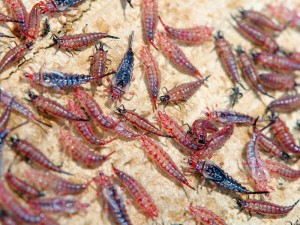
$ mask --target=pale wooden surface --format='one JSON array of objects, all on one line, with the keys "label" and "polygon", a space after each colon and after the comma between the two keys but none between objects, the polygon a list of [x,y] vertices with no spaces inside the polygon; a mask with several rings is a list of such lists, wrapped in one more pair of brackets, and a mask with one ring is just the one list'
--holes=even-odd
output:
[{"label": "pale wooden surface", "polygon": [[[278,218],[254,216],[249,222],[244,212],[237,215],[238,211],[235,202],[228,194],[218,191],[209,192],[205,187],[196,192],[185,188],[187,197],[181,186],[171,180],[147,159],[138,140],[132,141],[117,140],[101,151],[106,154],[112,150],[118,151],[105,164],[98,169],[84,169],[64,153],[58,141],[58,129],[65,124],[61,121],[52,123],[54,127],[45,133],[38,127],[31,123],[14,132],[21,138],[25,138],[40,148],[56,165],[64,161],[63,169],[77,175],[68,179],[80,182],[85,182],[92,178],[100,168],[108,175],[112,174],[110,163],[114,163],[116,167],[127,172],[141,182],[149,192],[160,210],[160,216],[157,222],[162,225],[162,220],[167,224],[174,223],[195,224],[195,220],[187,220],[191,217],[187,210],[190,202],[206,207],[224,218],[227,224],[274,224],[285,225],[287,220],[294,222],[300,218],[299,205],[286,217]],[[131,101],[122,100],[127,109],[134,109],[153,121],[157,118],[153,112],[139,58],[140,47],[143,43],[141,21],[140,2],[133,0],[134,10],[127,6],[125,12],[126,20],[119,0],[87,1],[76,10],[68,13],[67,19],[63,16],[53,18],[50,22],[53,34],[59,31],[71,34],[80,33],[87,23],[86,32],[94,32],[101,31],[120,37],[120,40],[103,40],[109,47],[109,57],[112,61],[110,68],[116,69],[127,48],[129,34],[134,30],[135,36],[133,47],[135,54],[134,81],[129,90],[136,92],[134,97],[126,95]],[[160,0],[159,5],[159,13],[167,24],[179,27],[186,27],[206,24],[222,30],[226,38],[233,44],[234,48],[240,43],[247,50],[253,48],[251,44],[239,35],[232,27],[233,21],[229,14],[237,14],[238,7],[251,8],[261,10],[268,1],[254,1],[232,0],[207,1],[203,0],[170,1]],[[187,103],[181,105],[181,111],[171,106],[166,108],[167,113],[181,123],[191,123],[202,115],[206,107],[217,106],[222,109],[228,107],[228,97],[232,84],[222,68],[215,52],[212,40],[201,46],[181,46],[185,53],[203,74],[211,75],[207,87],[203,86]],[[65,72],[88,74],[90,65],[88,58],[94,51],[93,46],[72,56],[61,51],[56,52],[56,48],[43,49],[52,42],[49,36],[37,42],[26,58],[30,60],[18,68],[14,67],[6,71],[1,75],[1,79],[11,75],[8,80],[0,81],[2,85],[20,98],[24,98],[30,86],[22,77],[22,70],[29,70],[28,65],[33,66],[37,71],[44,62],[49,69],[59,69]],[[237,126],[233,136],[212,160],[218,164],[224,163],[223,169],[250,189],[254,188],[252,182],[247,182],[248,174],[242,164],[246,143],[250,140],[251,128]],[[80,196],[81,200],[92,204],[86,211],[70,217],[60,217],[59,221],[63,225],[71,224],[78,225],[110,224],[107,213],[103,211],[103,203],[96,195],[93,185]],[[283,205],[290,205],[300,198],[299,189],[299,181],[289,182],[277,178],[270,181],[275,190],[267,200]],[[194,77],[178,72],[163,55],[151,48],[152,52],[158,59],[162,75],[162,87],[171,88],[177,84],[195,80]],[[267,97],[262,97],[262,102],[249,90],[233,109],[255,116],[263,114],[265,107],[271,100]],[[299,43],[300,33],[287,28],[276,40],[286,49],[300,51]],[[187,157],[179,151],[179,147],[170,140],[160,139],[163,147],[180,167],[187,167]],[[139,212],[134,204],[128,204],[127,208],[133,223],[138,225],[155,223]],[[107,114],[113,113],[114,107],[108,104],[107,93],[103,92],[104,87],[100,87],[95,97]],[[282,115],[298,141],[300,134],[294,128],[296,120],[299,116],[299,111],[294,113]],[[73,97],[72,93],[65,95],[50,93],[44,93],[63,104],[67,104],[67,100]],[[6,167],[16,154],[6,145],[4,155]],[[13,169],[14,173],[22,174],[22,169],[28,166],[23,162],[17,162]],[[13,115],[10,125],[16,124],[25,119]],[[300,9],[300,2],[290,0],[288,6]],[[5,53],[10,40],[2,39],[4,45],[0,47]],[[194,176],[187,176],[190,183],[195,187],[197,182]],[[28,11],[35,2],[27,0],[26,5]],[[8,33],[7,29],[0,28],[4,32]],[[89,90],[90,86],[86,84],[85,89]],[[2,6],[0,12],[6,12]],[[298,163],[294,169],[300,169]],[[283,93],[276,93],[277,98]],[[157,29],[162,30],[160,23]],[[269,156],[262,153],[263,157]],[[130,199],[126,193],[126,199]],[[162,105],[158,108],[163,109]]]}]

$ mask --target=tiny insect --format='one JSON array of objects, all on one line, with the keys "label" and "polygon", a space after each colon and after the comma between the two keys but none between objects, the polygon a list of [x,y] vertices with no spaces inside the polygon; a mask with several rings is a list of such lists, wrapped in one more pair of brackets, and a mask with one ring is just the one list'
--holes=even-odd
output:
[{"label": "tiny insect", "polygon": [[14,18],[21,23],[18,24],[18,26],[23,35],[26,35],[27,31],[28,18],[28,14],[22,0],[7,0],[6,3],[11,12],[12,12],[13,18]]},{"label": "tiny insect", "polygon": [[4,14],[0,13],[0,23],[13,22],[19,23],[23,23],[23,21],[19,21],[15,19]]},{"label": "tiny insect", "polygon": [[279,90],[284,91],[295,90],[296,86],[300,86],[300,84],[296,82],[295,78],[289,75],[274,73],[266,73],[264,74],[260,74],[259,77],[259,82],[265,87],[272,90]]},{"label": "tiny insect", "polygon": [[60,91],[61,89],[65,89],[79,86],[86,83],[93,82],[100,80],[104,77],[114,73],[114,72],[107,74],[101,75],[97,77],[91,75],[75,74],[64,73],[62,72],[46,69],[42,67],[39,72],[27,73],[29,72],[24,72],[24,77],[29,79],[34,83],[32,84],[37,84]]},{"label": "tiny insect", "polygon": [[212,33],[214,29],[214,28],[206,26],[198,26],[187,28],[174,28],[165,24],[161,18],[162,17],[158,16],[159,19],[164,28],[168,35],[169,36],[174,39],[181,41],[188,44],[195,44],[197,45],[202,44],[208,40],[212,37]]},{"label": "tiny insect", "polygon": [[11,164],[8,170],[5,175],[5,179],[10,188],[17,192],[20,196],[25,196],[30,199],[31,198],[36,198],[45,196],[45,193],[42,192],[38,190],[38,189],[24,181],[20,179],[11,173],[11,166],[12,166]]},{"label": "tiny insect", "polygon": [[203,79],[198,79],[197,81],[181,84],[175,87],[168,91],[167,92],[165,95],[161,96],[160,97],[160,101],[167,104],[170,103],[178,103],[182,101],[186,101],[197,92],[204,82],[207,81],[210,76],[207,77]]},{"label": "tiny insect", "polygon": [[158,23],[158,1],[156,0],[142,0],[142,3],[141,8],[143,17],[142,18],[143,26],[146,37],[149,43],[157,50],[158,50],[154,42],[155,33]]},{"label": "tiny insect", "polygon": [[132,81],[133,70],[134,62],[134,54],[132,50],[133,39],[134,37],[134,32],[132,31],[129,43],[128,49],[123,58],[111,83],[111,88],[110,93],[111,91],[110,99],[113,103],[117,100],[121,101],[122,96],[124,95],[129,88]]},{"label": "tiny insect", "polygon": [[277,55],[263,51],[259,53],[252,53],[253,60],[254,60],[256,64],[263,66],[265,68],[283,72],[292,72],[298,70],[300,70],[300,64],[285,56]]},{"label": "tiny insect", "polygon": [[94,181],[97,185],[99,190],[100,190],[108,205],[108,209],[115,221],[118,225],[132,225],[132,222],[131,222],[127,212],[123,198],[121,194],[120,187],[114,184],[100,171],[99,176],[94,178]]},{"label": "tiny insect", "polygon": [[192,189],[194,189],[189,183],[182,173],[178,168],[175,163],[172,159],[167,152],[166,152],[157,144],[152,140],[143,135],[141,138],[142,146],[146,153],[160,168],[166,172],[171,176],[183,184],[187,186]]},{"label": "tiny insect", "polygon": [[141,136],[140,134],[136,133],[126,125],[123,121],[119,120],[115,117],[112,115],[106,118],[110,121],[111,121],[112,124],[116,124],[112,127],[112,131],[120,136],[125,138],[128,139],[132,139],[137,138]]},{"label": "tiny insect", "polygon": [[294,203],[293,205],[289,206],[282,206],[269,202],[259,200],[255,200],[247,199],[249,200],[244,200],[240,198],[236,198],[237,204],[240,209],[241,210],[245,210],[249,211],[250,216],[252,217],[252,214],[250,213],[254,212],[265,215],[272,215],[276,216],[285,215],[289,213],[297,204],[299,201],[299,200]]},{"label": "tiny insect", "polygon": [[0,37],[9,38],[15,38],[12,36],[10,36],[0,32]]},{"label": "tiny insect", "polygon": [[41,16],[42,12],[41,7],[41,3],[36,3],[32,8],[29,14],[28,19],[27,27],[26,36],[31,38],[32,39],[36,39],[38,35],[40,26]]},{"label": "tiny insect", "polygon": [[148,133],[154,134],[158,136],[166,137],[170,137],[171,138],[173,136],[168,135],[161,131],[148,120],[139,115],[132,110],[129,110],[125,109],[124,105],[122,105],[120,107],[116,109],[119,114],[120,115],[132,124],[132,125],[145,131]]},{"label": "tiny insect", "polygon": [[207,142],[207,133],[213,133],[218,131],[218,128],[208,119],[198,119],[194,121],[192,125],[192,131],[191,131],[193,135],[197,138],[198,142],[202,144],[206,144]]},{"label": "tiny insect", "polygon": [[[103,140],[97,137],[97,136],[94,132],[92,127],[92,123],[89,121],[73,121],[73,123],[77,129],[82,135],[90,144],[97,146],[102,146],[107,144],[115,140],[117,139],[115,138],[110,139],[106,140]],[[68,108],[70,111],[71,112],[79,117],[83,117],[82,118],[86,117],[86,115],[84,111],[78,106],[76,105],[74,101],[70,99],[68,103]]]},{"label": "tiny insect", "polygon": [[242,9],[241,8],[240,13],[243,19],[246,19],[255,25],[267,30],[276,32],[280,32],[284,30],[287,26],[289,24],[287,24],[284,26],[280,24],[273,21],[272,18],[269,17],[260,12],[253,10],[246,10]]},{"label": "tiny insect", "polygon": [[264,162],[266,166],[266,167],[271,174],[276,174],[284,178],[291,179],[296,179],[300,178],[300,170],[296,170],[286,165],[287,164],[280,163],[276,161],[268,159],[267,158]]},{"label": "tiny insect", "polygon": [[118,169],[112,165],[114,172],[121,182],[127,189],[128,191],[132,196],[140,208],[150,217],[156,217],[157,219],[159,212],[154,202],[151,197],[147,192],[145,188],[136,180],[132,177],[130,176],[126,173]]},{"label": "tiny insect", "polygon": [[237,53],[239,58],[239,62],[242,73],[248,82],[254,89],[256,91],[260,92],[260,93],[269,97],[273,98],[275,98],[270,95],[267,92],[264,87],[259,81],[259,77],[257,71],[253,62],[250,56],[243,50],[241,46],[238,46]]},{"label": "tiny insect", "polygon": [[28,94],[29,97],[34,106],[38,108],[38,109],[54,116],[69,120],[82,121],[88,121],[89,119],[78,117],[72,113],[63,106],[57,102],[48,98],[44,97],[40,95],[39,96],[34,94],[32,91],[29,91]]},{"label": "tiny insect", "polygon": [[4,182],[2,180],[0,183],[0,193],[1,193],[0,197],[0,201],[2,206],[5,210],[10,215],[15,219],[24,223],[35,224],[39,223],[43,220],[44,214],[40,213],[40,212],[29,207],[26,208],[22,206],[22,205],[17,199],[13,193],[9,191],[6,187]]},{"label": "tiny insect", "polygon": [[162,51],[170,60],[175,66],[178,69],[188,74],[196,76],[203,78],[203,77],[199,71],[190,61],[182,50],[171,40],[164,33],[160,32],[158,32],[158,41]]},{"label": "tiny insect", "polygon": [[142,46],[140,53],[142,63],[147,77],[149,90],[150,96],[153,106],[156,111],[157,108],[157,100],[161,83],[161,73],[159,69],[157,61],[151,53],[146,46]]},{"label": "tiny insect", "polygon": [[204,178],[214,183],[215,183],[223,188],[228,190],[245,194],[265,194],[270,192],[264,191],[253,192],[248,190],[237,181],[235,180],[222,169],[213,162],[209,160],[202,161],[198,160],[198,157],[193,156],[189,158],[188,162],[191,167],[190,171],[194,173],[198,173],[197,172],[201,173]]},{"label": "tiny insect", "polygon": [[71,175],[71,174],[67,172],[62,170],[60,166],[55,165],[49,160],[45,154],[44,154],[30,143],[28,141],[19,139],[19,138],[10,137],[11,143],[12,141],[12,147],[18,152],[16,153],[21,153],[25,156],[24,157],[44,168],[50,170],[57,172],[66,174]]},{"label": "tiny insect", "polygon": [[59,49],[62,48],[67,50],[67,51],[71,49],[75,50],[79,50],[83,48],[85,48],[94,44],[98,42],[103,38],[109,38],[118,39],[120,38],[104,33],[99,32],[97,33],[89,33],[70,35],[63,35],[65,36],[57,37],[56,35],[52,35],[53,40],[55,44],[59,45]]},{"label": "tiny insect", "polygon": [[51,30],[50,24],[48,19],[46,17],[44,24],[43,22],[43,27],[41,35],[43,37],[47,36],[50,32]]},{"label": "tiny insect", "polygon": [[52,14],[56,12],[60,12],[65,11],[70,9],[74,9],[71,7],[73,7],[78,4],[84,1],[85,0],[49,0],[46,2],[42,2],[41,5],[42,3],[43,14],[48,13],[48,12]]},{"label": "tiny insect", "polygon": [[296,154],[300,154],[300,146],[296,145],[295,139],[294,138],[286,125],[284,121],[283,121],[279,118],[278,117],[276,121],[272,126],[272,130],[275,136],[275,138],[286,151]]},{"label": "tiny insect", "polygon": [[268,106],[266,110],[266,111],[285,112],[290,112],[295,111],[300,108],[300,94],[295,94],[297,95],[286,95],[278,99],[273,100]]},{"label": "tiny insect", "polygon": [[49,190],[56,194],[57,195],[66,195],[70,194],[73,195],[82,193],[89,186],[90,182],[88,182],[85,184],[76,183],[70,182],[60,177],[44,171],[35,169],[32,169],[28,170],[24,170],[23,176],[25,177],[27,181],[42,190]]},{"label": "tiny insect", "polygon": [[11,66],[12,66],[16,63],[21,60],[30,49],[30,48],[33,44],[33,42],[27,42],[29,43],[17,45],[13,48],[8,51],[5,55],[0,62],[0,75],[7,69]]},{"label": "tiny insect", "polygon": [[95,119],[96,123],[100,126],[107,129],[110,129],[118,125],[107,116],[105,115],[104,114],[98,103],[97,104],[96,100],[85,91],[78,88],[75,88],[75,95],[78,101],[80,102],[81,106],[85,108],[93,119]]},{"label": "tiny insect", "polygon": [[232,135],[234,130],[234,123],[230,123],[230,124],[224,126],[224,127],[217,131],[212,134],[209,138],[208,142],[207,147],[204,151],[200,151],[194,154],[200,159],[198,160],[208,159],[206,158],[210,159],[212,157],[213,153],[222,148]]},{"label": "tiny insect", "polygon": [[204,207],[197,206],[193,206],[192,203],[191,203],[189,207],[189,210],[195,219],[205,225],[226,225],[225,221],[221,218],[209,210]]},{"label": "tiny insect", "polygon": [[56,213],[65,214],[73,214],[77,213],[81,210],[85,209],[90,205],[87,203],[82,203],[78,201],[78,199],[71,195],[66,195],[68,196],[63,196],[43,198],[36,199],[28,201],[28,205],[35,207],[44,212]]},{"label": "tiny insect", "polygon": [[270,53],[275,53],[279,50],[279,46],[274,38],[270,35],[264,31],[257,27],[248,23],[245,21],[236,19],[235,17],[232,17],[236,22],[238,26],[237,29],[240,33],[246,37],[251,42],[260,46]]},{"label": "tiny insect", "polygon": [[96,168],[103,164],[111,155],[115,153],[115,151],[110,152],[108,155],[100,155],[93,151],[89,149],[86,145],[82,144],[82,142],[68,131],[64,129],[60,129],[60,131],[59,140],[65,151],[72,156],[73,159],[78,162],[87,167],[94,168]]},{"label": "tiny insect", "polygon": [[187,135],[186,136],[186,132],[182,129],[177,122],[165,113],[158,111],[158,120],[163,128],[170,136],[174,137],[174,140],[187,150],[188,150],[189,153],[193,153],[200,150],[204,150],[206,148],[206,144],[200,144],[195,141]]}]

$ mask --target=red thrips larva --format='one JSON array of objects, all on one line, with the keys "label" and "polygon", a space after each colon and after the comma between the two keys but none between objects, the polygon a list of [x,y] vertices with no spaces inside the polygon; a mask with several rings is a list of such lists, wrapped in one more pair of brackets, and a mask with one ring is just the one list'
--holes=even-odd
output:
[{"label": "red thrips larva", "polygon": [[300,178],[300,170],[296,170],[290,167],[283,163],[279,163],[279,162],[272,160],[268,159],[264,161],[264,162],[268,171],[272,174],[276,174],[284,178],[291,179],[296,179]]},{"label": "red thrips larva", "polygon": [[207,146],[204,144],[200,144],[195,141],[187,135],[185,131],[179,125],[179,124],[165,113],[158,111],[158,120],[163,128],[170,136],[174,137],[174,140],[191,153],[193,153],[200,150],[204,150]]},{"label": "red thrips larva", "polygon": [[10,191],[6,188],[5,184],[2,180],[0,183],[0,193],[1,193],[0,197],[0,201],[2,206],[9,215],[21,222],[32,224],[36,224],[41,222],[43,220],[44,214],[43,214],[38,211],[31,208],[26,208],[22,206],[22,205]]},{"label": "red thrips larva", "polygon": [[175,87],[168,91],[167,92],[167,93],[162,96],[160,96],[160,100],[163,104],[164,101],[166,104],[169,103],[179,103],[179,102],[188,100],[191,96],[195,94],[199,89],[210,76],[207,77],[203,79],[198,79],[197,81],[185,83],[179,85]]},{"label": "red thrips larva", "polygon": [[62,145],[64,150],[70,155],[71,155],[73,159],[87,167],[94,168],[98,167],[104,163],[115,151],[113,151],[107,155],[100,155],[95,152],[91,150],[86,146],[77,138],[70,133],[70,132],[63,129],[60,129],[60,131],[59,140]]},{"label": "red thrips larva", "polygon": [[278,118],[274,124],[272,126],[272,130],[275,136],[275,138],[286,151],[297,154],[300,154],[300,146],[296,145],[295,139],[293,137],[289,129],[283,121],[279,118]]},{"label": "red thrips larva", "polygon": [[300,70],[300,64],[285,56],[277,55],[263,51],[259,53],[252,53],[252,56],[255,62],[256,63],[266,68],[278,71],[287,72],[292,72],[298,70]]},{"label": "red thrips larva", "polygon": [[40,110],[47,113],[52,115],[58,117],[69,120],[84,121],[88,121],[89,119],[79,117],[75,115],[68,110],[63,106],[57,102],[48,98],[41,96],[36,95],[31,91],[29,91],[28,94],[29,97],[34,106],[38,108]]},{"label": "red thrips larva", "polygon": [[[96,45],[96,51],[92,57],[92,59],[90,69],[90,74],[94,77],[99,77],[97,78],[105,77],[106,66],[107,58],[107,51],[104,51],[103,44],[101,41],[98,49]],[[98,86],[102,85],[102,80],[100,80],[96,82]]]},{"label": "red thrips larva", "polygon": [[225,221],[221,218],[209,210],[204,207],[197,206],[193,206],[192,203],[191,203],[189,207],[189,211],[191,212],[193,216],[196,220],[201,222],[201,224],[206,225],[226,225]]},{"label": "red thrips larva", "polygon": [[182,50],[171,40],[164,33],[160,32],[158,32],[158,40],[159,44],[161,47],[162,52],[166,54],[176,67],[186,73],[197,76],[201,78],[203,78],[203,77],[199,71],[189,60]]},{"label": "red thrips larva", "polygon": [[268,111],[283,112],[290,112],[295,111],[300,108],[300,94],[295,94],[297,95],[287,95],[282,97],[278,99],[273,100],[268,106],[266,110]]},{"label": "red thrips larva", "polygon": [[143,26],[146,37],[148,41],[154,48],[158,50],[154,42],[155,33],[158,23],[158,1],[156,0],[142,0],[141,3],[142,3],[141,8],[143,17],[142,18]]},{"label": "red thrips larva", "polygon": [[89,186],[90,182],[89,182],[85,184],[79,184],[71,182],[68,181],[62,178],[52,174],[49,172],[44,172],[43,170],[31,169],[29,170],[25,170],[23,174],[23,175],[28,181],[28,182],[32,183],[40,189],[43,190],[50,190],[57,195],[64,195],[71,194],[71,195],[83,193],[82,192]]},{"label": "red thrips larva", "polygon": [[162,169],[167,172],[170,176],[174,177],[174,178],[192,189],[194,189],[189,183],[182,173],[178,168],[175,163],[172,159],[167,152],[166,152],[157,144],[152,140],[143,135],[141,138],[142,144],[142,146],[148,156]]},{"label": "red thrips larva", "polygon": [[138,205],[149,217],[158,217],[159,212],[154,202],[151,197],[147,192],[145,188],[136,180],[132,177],[130,176],[126,173],[117,169],[117,168],[112,165],[114,172],[121,182],[127,189],[130,194],[131,194]]},{"label": "red thrips larva", "polygon": [[8,51],[5,55],[0,62],[0,75],[2,74],[4,70],[8,69],[8,67],[12,66],[16,63],[21,60],[30,49],[30,48],[33,44],[33,42],[27,42],[29,43],[17,45],[13,48]]},{"label": "red thrips larva", "polygon": [[97,124],[104,128],[106,128],[110,129],[116,126],[116,123],[109,118],[108,116],[104,115],[102,110],[96,100],[85,91],[78,88],[75,88],[75,95],[76,97],[79,101],[82,107],[84,107],[88,112],[96,121]]},{"label": "red thrips larva", "polygon": [[23,154],[25,158],[27,158],[31,161],[46,169],[61,173],[64,173],[70,175],[70,173],[63,171],[60,166],[57,166],[52,163],[47,157],[47,156],[38,149],[28,142],[29,141],[18,139],[19,138],[10,137],[10,139],[12,142],[12,147],[17,150],[15,152]]},{"label": "red thrips larva", "polygon": [[198,119],[194,121],[192,125],[192,131],[190,131],[197,139],[199,143],[206,144],[207,142],[207,133],[213,133],[219,130],[218,129],[209,119]]},{"label": "red thrips larva", "polygon": [[275,73],[265,73],[259,75],[259,82],[265,87],[272,90],[278,90],[285,91],[294,90],[296,86],[299,86],[300,84],[296,83],[296,81],[294,77],[290,75],[281,74]]},{"label": "red thrips larva", "polygon": [[212,33],[214,29],[212,27],[204,26],[197,26],[189,28],[174,28],[169,26],[164,23],[160,16],[158,16],[159,19],[164,28],[168,35],[169,36],[174,39],[190,44],[201,44],[208,40],[212,37]]},{"label": "red thrips larva", "polygon": [[238,53],[239,61],[240,66],[242,73],[248,82],[255,90],[256,91],[260,92],[260,93],[270,97],[273,98],[273,97],[269,95],[262,84],[260,84],[258,74],[254,64],[250,56],[243,50],[241,46],[238,46],[237,53]]},{"label": "red thrips larva", "polygon": [[233,17],[233,18],[236,22],[238,26],[237,28],[239,32],[243,35],[250,41],[262,47],[267,51],[273,53],[277,52],[279,50],[279,46],[275,40],[274,38],[264,31],[257,27],[242,20],[239,20]]},{"label": "red thrips larva", "polygon": [[55,35],[53,35],[53,40],[55,44],[58,44],[59,48],[62,48],[68,50],[70,49],[77,50],[87,47],[94,44],[98,42],[103,38],[108,38],[119,39],[118,37],[112,36],[105,33],[97,32],[99,33],[89,33],[70,35],[66,35],[59,37]]},{"label": "red thrips larva", "polygon": [[13,16],[16,20],[21,22],[18,26],[21,32],[25,35],[27,31],[28,18],[28,14],[24,5],[22,1],[23,0],[6,0],[6,3],[12,13]]},{"label": "red thrips larva", "polygon": [[232,49],[231,45],[224,37],[223,33],[221,31],[217,31],[217,36],[215,36],[215,43],[216,47],[215,47],[217,51],[224,69],[225,69],[226,74],[233,80],[235,86],[236,83],[240,85],[243,89],[245,89],[241,82],[240,76],[239,75],[237,61]]},{"label": "red thrips larva", "polygon": [[83,203],[79,202],[77,198],[76,198],[72,195],[68,195],[66,196],[62,196],[47,198],[40,198],[28,201],[28,204],[44,212],[57,213],[64,214],[73,214],[77,213],[81,210],[86,208],[90,205],[87,203]]},{"label": "red thrips larva", "polygon": [[157,100],[160,88],[161,82],[161,74],[156,60],[146,46],[142,46],[140,53],[141,59],[143,66],[144,70],[145,70],[148,82],[148,86],[150,94],[150,96],[154,109],[157,109]]},{"label": "red thrips larva", "polygon": [[0,23],[13,22],[19,23],[23,23],[23,21],[19,21],[15,19],[4,14],[0,13]]},{"label": "red thrips larva", "polygon": [[254,212],[265,215],[275,215],[273,216],[280,215],[285,215],[289,213],[296,205],[299,201],[299,200],[292,205],[290,206],[282,206],[269,202],[259,200],[255,200],[247,199],[249,200],[244,200],[240,198],[236,198],[237,203],[240,209],[241,210],[245,210],[249,211],[249,212],[252,217],[251,212]]},{"label": "red thrips larva", "polygon": [[40,26],[41,17],[42,11],[41,7],[41,3],[36,3],[32,8],[29,14],[28,19],[26,35],[27,36],[33,39],[36,39],[38,35]]},{"label": "red thrips larva", "polygon": [[[114,138],[106,140],[99,139],[95,133],[94,132],[92,127],[92,123],[89,121],[73,121],[73,123],[77,129],[79,133],[81,133],[84,138],[91,144],[97,146],[102,146],[107,144],[117,139],[115,138]],[[83,117],[82,118],[86,117],[86,115],[84,111],[78,106],[76,105],[74,101],[70,99],[68,103],[68,108],[70,111],[71,112],[79,117]]]},{"label": "red thrips larva", "polygon": [[124,105],[122,105],[122,108],[120,107],[116,109],[119,114],[132,124],[132,125],[145,131],[148,133],[153,134],[164,137],[173,137],[171,136],[170,136],[161,131],[148,120],[139,115],[132,110],[129,110],[125,109]]},{"label": "red thrips larva", "polygon": [[248,20],[255,25],[267,30],[271,31],[275,31],[280,32],[282,31],[287,27],[280,24],[276,23],[269,17],[260,12],[252,10],[245,10],[241,9],[240,12],[241,15],[243,19],[247,19]]}]

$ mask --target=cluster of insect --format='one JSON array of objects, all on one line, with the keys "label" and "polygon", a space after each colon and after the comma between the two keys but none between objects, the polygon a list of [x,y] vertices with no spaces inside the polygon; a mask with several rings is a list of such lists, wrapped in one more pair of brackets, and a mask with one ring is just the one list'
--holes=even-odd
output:
[{"label": "cluster of insect", "polygon": [[[63,149],[77,162],[86,168],[99,168],[115,151],[102,155],[95,151],[97,147],[102,147],[120,138],[139,140],[141,145],[147,156],[171,178],[193,190],[195,189],[169,155],[152,136],[168,138],[176,142],[188,156],[189,172],[197,175],[233,195],[240,209],[259,214],[278,216],[286,215],[295,207],[299,200],[289,206],[282,206],[264,200],[244,199],[240,195],[256,194],[269,196],[273,189],[269,185],[270,173],[291,180],[300,178],[300,171],[288,166],[300,155],[300,148],[286,124],[278,115],[279,112],[292,112],[300,109],[300,94],[290,94],[274,100],[267,106],[266,113],[271,112],[270,116],[265,118],[254,117],[230,110],[207,110],[204,117],[196,119],[187,133],[176,120],[157,107],[159,100],[162,105],[177,104],[190,98],[207,82],[210,76],[205,76],[195,67],[177,44],[199,45],[213,38],[213,27],[199,26],[188,28],[175,28],[166,24],[158,14],[158,0],[141,0],[141,6],[143,28],[147,43],[140,50],[141,62],[146,75],[148,88],[153,110],[157,112],[159,127],[133,110],[127,110],[123,104],[116,108],[117,118],[113,115],[106,115],[91,93],[79,86],[91,82],[91,90],[94,95],[105,76],[113,75],[108,92],[110,101],[115,102],[120,101],[128,90],[133,79],[134,59],[133,43],[134,39],[134,31],[130,35],[127,49],[116,71],[107,71],[107,53],[100,39],[106,38],[119,39],[107,33],[89,33],[59,36],[52,35],[54,45],[58,48],[70,52],[83,49],[99,43],[93,56],[89,75],[65,73],[48,69],[44,66],[37,72],[24,72],[24,77],[34,84],[62,93],[67,89],[73,93],[75,99],[70,99],[67,106],[28,89],[29,104],[55,119],[64,119],[75,127],[77,134],[81,134],[82,140],[64,127],[59,130],[59,141]],[[72,176],[72,174],[53,162],[38,148],[25,139],[12,136],[7,140],[10,133],[21,126],[25,126],[29,122],[37,123],[42,127],[52,127],[7,90],[0,86],[0,102],[3,109],[0,119],[0,203],[1,207],[0,220],[3,224],[27,224],[54,225],[59,223],[52,214],[74,214],[89,207],[89,203],[83,203],[74,196],[85,191],[90,184],[95,184],[116,224],[124,225],[132,224],[119,186],[101,171],[85,183],[74,183],[55,174],[60,173]],[[257,11],[241,9],[238,17],[233,17],[236,23],[236,28],[245,38],[264,49],[260,52],[246,53],[241,46],[237,46],[237,60],[231,45],[222,31],[215,31],[215,47],[226,73],[232,80],[234,93],[230,96],[232,108],[243,95],[239,87],[246,88],[239,74],[239,67],[248,85],[257,95],[262,94],[272,98],[268,90],[291,91],[296,90],[297,84],[293,72],[300,69],[300,52],[288,53],[279,47],[274,37],[287,28],[300,28],[300,18],[297,13],[281,6],[269,6],[268,10],[278,20],[276,21]],[[22,43],[9,50],[0,61],[0,76],[9,68],[16,65],[31,49],[38,37],[47,36],[51,29],[47,19],[43,30],[40,26],[43,17],[71,10],[84,0],[52,0],[36,3],[28,14],[21,0],[6,0],[7,11],[12,15],[0,14],[0,23],[15,23],[14,33]],[[227,173],[211,159],[225,144],[233,134],[235,126],[253,126],[253,133],[246,150],[246,166],[255,186],[255,190],[249,190]],[[135,179],[112,164],[112,171],[132,196],[138,206],[147,217],[158,218],[160,213],[158,208],[145,188]],[[159,66],[150,50],[151,46],[165,55],[180,72],[195,76],[196,81],[178,85],[159,97],[161,86],[161,76]],[[40,169],[34,168],[23,171],[24,180],[13,174],[11,162],[6,171],[2,157],[4,142],[9,142],[12,149]],[[205,224],[226,224],[225,220],[205,207],[195,206],[191,203],[189,210],[196,220]],[[29,121],[7,128],[12,110]],[[100,137],[94,129],[95,125],[116,136],[107,140]],[[263,160],[260,155],[261,148],[265,150],[276,159]],[[259,74],[255,66],[261,66],[275,72]],[[269,127],[276,137],[273,139],[262,133]],[[156,31],[159,20],[165,31]],[[142,132],[136,133],[129,124]],[[13,37],[0,33],[3,38]],[[257,124],[264,125],[261,129],[257,129]],[[46,196],[52,192],[54,197]],[[127,1],[132,8],[132,1]]]}]

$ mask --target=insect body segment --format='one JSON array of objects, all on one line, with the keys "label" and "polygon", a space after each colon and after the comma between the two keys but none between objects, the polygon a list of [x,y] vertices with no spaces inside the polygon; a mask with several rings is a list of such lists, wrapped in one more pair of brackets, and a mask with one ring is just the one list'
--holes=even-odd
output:
[{"label": "insect body segment", "polygon": [[285,164],[281,163],[278,162],[273,160],[268,159],[264,161],[266,167],[271,174],[276,174],[284,178],[291,179],[296,179],[300,178],[300,170],[297,170],[293,169]]},{"label": "insect body segment", "polygon": [[272,90],[278,90],[285,91],[294,90],[296,86],[300,86],[299,85],[292,76],[283,74],[273,73],[268,73],[266,74],[260,74],[259,77],[259,82],[265,87]]},{"label": "insect body segment", "polygon": [[0,13],[0,23],[13,22],[19,23],[23,23],[23,21],[19,21],[15,19],[4,14]]},{"label": "insect body segment", "polygon": [[42,4],[43,13],[47,13],[48,12],[54,14],[52,13],[64,11],[70,9],[74,6],[84,1],[85,0],[48,0],[47,2]]},{"label": "insect body segment", "polygon": [[205,225],[226,225],[225,221],[221,218],[209,210],[204,207],[197,206],[193,206],[192,204],[189,206],[189,210],[198,222],[199,221]]},{"label": "insect body segment", "polygon": [[192,125],[192,134],[197,138],[199,143],[206,144],[207,142],[207,133],[213,133],[217,131],[218,131],[218,129],[210,120],[206,119],[198,119],[194,121]]},{"label": "insect body segment", "polygon": [[266,110],[266,111],[285,112],[291,112],[296,110],[300,108],[300,94],[295,94],[297,95],[287,95],[282,97],[278,99],[273,100],[268,106]]},{"label": "insect body segment", "polygon": [[7,0],[6,3],[10,9],[10,10],[12,13],[14,18],[21,23],[18,24],[18,26],[23,35],[26,35],[27,31],[28,18],[28,14],[22,0]]}]

